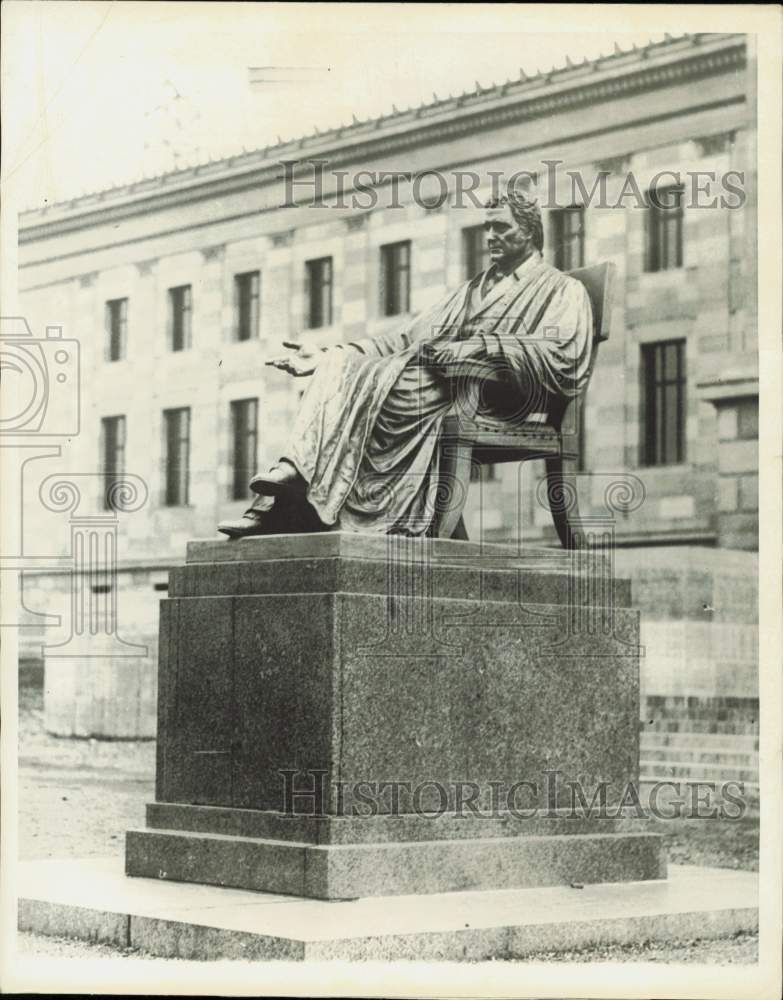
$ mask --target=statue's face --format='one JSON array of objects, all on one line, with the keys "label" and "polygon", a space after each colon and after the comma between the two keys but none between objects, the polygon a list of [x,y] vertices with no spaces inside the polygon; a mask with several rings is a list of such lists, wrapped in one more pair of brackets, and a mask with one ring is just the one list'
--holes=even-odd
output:
[{"label": "statue's face", "polygon": [[501,265],[523,255],[529,247],[531,236],[526,227],[520,225],[513,217],[510,208],[507,204],[496,208],[487,208],[485,214],[484,229],[486,233],[491,262]]}]

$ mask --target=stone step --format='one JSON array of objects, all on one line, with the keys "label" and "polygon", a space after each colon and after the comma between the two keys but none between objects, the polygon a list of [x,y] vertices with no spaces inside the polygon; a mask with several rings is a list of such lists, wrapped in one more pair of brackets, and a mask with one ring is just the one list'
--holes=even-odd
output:
[{"label": "stone step", "polygon": [[745,781],[753,783],[758,782],[758,768],[748,767],[726,764],[713,764],[678,761],[663,762],[654,760],[642,759],[640,763],[640,772],[645,781],[652,777],[659,778],[669,778],[674,777],[694,779],[703,779],[707,781]]},{"label": "stone step", "polygon": [[[528,836],[576,835],[590,833],[644,833],[648,828],[649,821],[634,815],[634,808],[626,808],[619,817],[617,807],[608,804],[599,816],[599,803],[585,815],[581,814],[578,801],[576,808],[542,809],[534,816],[519,801],[517,812],[493,815],[489,806],[485,814],[476,815],[467,810],[439,814],[317,815],[294,815],[268,810],[158,802],[148,804],[146,810],[147,828],[299,842],[315,844],[346,844],[501,838]],[[588,805],[592,796],[589,792],[586,796]]]},{"label": "stone step", "polygon": [[[648,714],[642,716],[643,733],[678,734],[682,733],[695,734],[735,736],[753,736],[758,739],[759,728],[758,717],[745,720],[722,720],[688,717],[687,712],[683,712],[682,716],[676,719],[666,718],[660,719]],[[650,724],[650,717],[655,721]]]},{"label": "stone step", "polygon": [[630,607],[630,580],[599,580],[539,566],[506,568],[478,565],[445,565],[434,561],[430,563],[385,561],[380,559],[324,557],[195,564],[175,568],[170,572],[168,598],[295,593],[364,593],[388,595],[403,598],[466,599],[534,604],[573,605],[599,607]]},{"label": "stone step", "polygon": [[[642,774],[639,780],[640,798],[646,802],[652,793],[654,787],[673,779],[678,786],[676,790],[665,788],[655,795],[657,807],[666,802],[664,793],[671,791],[676,798],[689,805],[692,810],[697,809],[693,804],[696,800],[695,796],[705,795],[704,785],[709,784],[713,786],[709,794],[709,801],[703,808],[710,809],[723,800],[722,782],[712,777],[699,776],[691,778],[687,777]],[[742,798],[746,806],[755,811],[759,805],[759,787],[758,780],[751,781],[743,780],[742,785]],[[739,790],[733,785],[728,789],[732,799],[732,810],[736,810],[736,797]],[[737,779],[725,779],[734,783]]]},{"label": "stone step", "polygon": [[758,768],[758,753],[754,752],[743,753],[717,752],[701,750],[685,749],[676,746],[663,748],[654,748],[642,745],[642,754],[647,761],[669,762],[674,763],[681,762],[723,765],[751,768]]},{"label": "stone step", "polygon": [[641,733],[641,743],[643,747],[658,748],[672,746],[687,748],[693,747],[712,752],[720,752],[724,750],[731,752],[749,752],[758,750],[759,740],[757,735],[746,733],[729,734],[725,733],[692,733],[688,732],[662,733],[643,729]]},{"label": "stone step", "polygon": [[597,834],[347,845],[319,845],[223,835],[160,830],[129,830],[126,835],[126,875],[272,892],[314,899],[335,899],[563,885],[666,879],[666,860],[661,837],[655,834]]}]

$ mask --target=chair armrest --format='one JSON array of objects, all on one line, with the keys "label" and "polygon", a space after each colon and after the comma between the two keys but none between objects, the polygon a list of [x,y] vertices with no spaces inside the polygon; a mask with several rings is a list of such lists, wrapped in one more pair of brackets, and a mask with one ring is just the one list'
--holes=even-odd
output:
[{"label": "chair armrest", "polygon": [[423,363],[423,367],[429,367],[445,378],[454,380],[471,379],[500,384],[507,385],[509,381],[508,374],[501,368],[491,362],[479,360],[468,359],[451,362],[440,365],[435,365]]}]

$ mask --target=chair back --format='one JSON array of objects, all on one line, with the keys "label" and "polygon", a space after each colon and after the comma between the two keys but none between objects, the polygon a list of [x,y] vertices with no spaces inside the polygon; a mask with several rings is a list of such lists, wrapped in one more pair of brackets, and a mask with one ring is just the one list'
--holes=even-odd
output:
[{"label": "chair back", "polygon": [[[583,419],[584,398],[590,381],[597,357],[598,347],[601,342],[608,340],[611,314],[612,288],[615,271],[615,265],[611,262],[605,262],[567,272],[569,276],[581,282],[587,291],[591,305],[593,320],[593,335],[591,345],[589,371],[587,380],[578,396],[570,399],[558,396],[550,396],[550,405],[548,409],[548,417],[550,425],[562,434],[564,453],[572,453],[578,448],[579,436],[576,430]],[[575,425],[569,432],[563,429],[564,418],[568,412],[572,415],[565,421],[566,425]]]},{"label": "chair back", "polygon": [[[471,413],[470,418],[489,431],[491,423],[496,428],[504,423],[503,411],[513,414],[513,421],[517,428],[522,424],[530,424],[533,431],[545,426],[563,434],[565,449],[570,452],[578,445],[578,435],[563,428],[563,420],[568,411],[573,415],[565,424],[576,424],[581,420],[584,397],[596,362],[599,343],[608,340],[609,333],[615,263],[604,262],[566,272],[568,276],[580,281],[586,290],[591,304],[593,331],[587,380],[578,396],[570,397],[546,392],[543,399],[538,398],[535,413],[529,413],[520,399],[520,390],[509,381],[507,373],[493,380],[490,366],[479,361],[476,376],[483,381],[483,403],[496,412],[496,417],[488,419],[486,415]],[[459,409],[464,418],[464,404]],[[486,371],[479,369],[483,365]]]},{"label": "chair back", "polygon": [[569,276],[580,281],[587,291],[591,304],[593,316],[593,346],[608,339],[609,335],[612,289],[616,266],[611,261],[598,264],[584,267],[567,272]]}]

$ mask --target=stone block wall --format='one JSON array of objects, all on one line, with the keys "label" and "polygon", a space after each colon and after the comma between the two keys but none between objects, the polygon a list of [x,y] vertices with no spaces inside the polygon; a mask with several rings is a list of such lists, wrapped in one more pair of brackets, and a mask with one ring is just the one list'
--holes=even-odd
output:
[{"label": "stone block wall", "polygon": [[[73,580],[70,573],[26,573],[24,593],[27,606],[46,607],[48,616],[44,623],[28,612],[23,612],[20,634],[20,660],[27,665],[40,664],[43,668],[44,723],[46,731],[59,736],[111,738],[154,738],[156,730],[159,604],[167,592],[168,569],[160,566],[141,566],[119,571],[113,585],[116,589],[117,615],[115,632],[120,642],[102,643],[100,634],[92,639],[89,655],[84,655],[74,636],[71,601]],[[87,581],[87,593],[93,590]],[[42,676],[36,670],[35,681]]]},{"label": "stone block wall", "polygon": [[758,549],[759,492],[758,487],[758,397],[748,397],[715,401],[718,424],[718,523],[720,544],[728,548]]},{"label": "stone block wall", "polygon": [[[713,722],[726,723],[722,731],[731,731],[730,723],[737,723],[739,733],[758,724],[758,553],[687,546],[664,547],[617,550],[614,556],[618,574],[632,580],[633,602],[641,611],[641,641],[646,650],[641,662],[642,718],[664,724],[681,720],[677,728],[688,729],[688,719],[711,718]],[[732,704],[732,712],[717,713]]]}]

